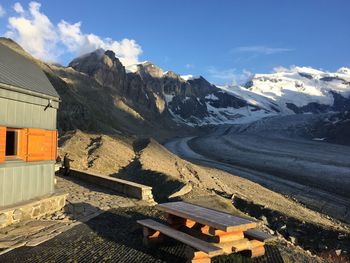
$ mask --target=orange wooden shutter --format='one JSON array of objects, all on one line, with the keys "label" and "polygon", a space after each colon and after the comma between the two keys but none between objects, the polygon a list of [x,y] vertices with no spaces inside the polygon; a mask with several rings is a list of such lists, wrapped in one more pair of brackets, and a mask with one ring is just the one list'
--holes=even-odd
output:
[{"label": "orange wooden shutter", "polygon": [[54,160],[56,159],[57,143],[57,131],[52,131],[40,129],[34,129],[30,128],[28,131],[27,161],[35,161]]},{"label": "orange wooden shutter", "polygon": [[0,163],[4,162],[5,161],[6,145],[6,127],[0,127]]},{"label": "orange wooden shutter", "polygon": [[18,157],[23,160],[27,161],[28,143],[28,129],[20,129],[19,132],[19,150]]},{"label": "orange wooden shutter", "polygon": [[57,156],[57,142],[58,138],[57,135],[57,131],[55,130],[56,131],[51,131],[52,140],[51,145],[52,148],[51,153],[51,160],[56,160]]},{"label": "orange wooden shutter", "polygon": [[45,131],[45,145],[44,160],[51,160],[52,152],[52,132],[50,131]]},{"label": "orange wooden shutter", "polygon": [[28,143],[27,150],[28,148],[27,157],[27,161],[40,161],[45,160],[46,140],[45,142],[46,136],[46,130],[30,128],[28,130]]}]

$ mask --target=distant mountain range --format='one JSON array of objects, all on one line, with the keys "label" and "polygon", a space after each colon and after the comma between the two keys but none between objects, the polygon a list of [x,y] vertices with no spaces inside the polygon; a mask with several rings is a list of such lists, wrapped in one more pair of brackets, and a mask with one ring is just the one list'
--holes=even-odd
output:
[{"label": "distant mountain range", "polygon": [[171,71],[165,71],[148,61],[124,68],[112,51],[98,50],[73,60],[69,66],[94,78],[103,86],[118,89],[133,107],[144,114],[160,114],[167,111],[175,122],[192,126],[244,123],[264,117],[281,114],[320,113],[345,111],[350,109],[350,69],[342,68],[334,73],[325,72],[306,67],[296,67],[269,74],[257,74],[243,86],[222,87],[213,85],[202,77],[182,76]]},{"label": "distant mountain range", "polygon": [[[100,49],[74,59],[68,67],[46,64],[33,58],[44,70],[62,98],[62,103],[59,115],[59,126],[63,131],[77,128],[90,130],[127,131],[133,134],[140,132],[149,133],[162,130],[178,130],[207,125],[248,123],[265,117],[278,115],[335,113],[339,114],[339,123],[347,122],[348,114],[350,107],[350,68],[341,68],[336,72],[332,73],[305,67],[295,67],[288,69],[283,69],[271,74],[255,74],[244,86],[215,86],[202,77],[182,76],[171,71],[164,72],[161,68],[148,61],[125,68],[112,51],[105,51]],[[0,42],[11,47],[25,56],[30,57],[27,53],[11,40],[2,38]]]}]

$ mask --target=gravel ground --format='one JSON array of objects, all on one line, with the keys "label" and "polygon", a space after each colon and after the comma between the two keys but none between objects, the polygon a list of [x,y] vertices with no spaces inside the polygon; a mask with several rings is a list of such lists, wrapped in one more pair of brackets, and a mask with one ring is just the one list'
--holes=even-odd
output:
[{"label": "gravel ground", "polygon": [[[147,248],[142,245],[142,232],[135,220],[152,217],[158,220],[163,218],[161,214],[151,207],[136,207],[134,208],[126,208],[112,209],[85,223],[81,224],[38,246],[30,248],[26,247],[19,248],[0,257],[0,262],[98,262],[185,262],[184,254],[185,246],[175,242],[170,242],[157,248]],[[276,245],[267,246],[267,255],[253,260],[240,255],[222,256],[214,258],[213,262],[284,262]]]}]

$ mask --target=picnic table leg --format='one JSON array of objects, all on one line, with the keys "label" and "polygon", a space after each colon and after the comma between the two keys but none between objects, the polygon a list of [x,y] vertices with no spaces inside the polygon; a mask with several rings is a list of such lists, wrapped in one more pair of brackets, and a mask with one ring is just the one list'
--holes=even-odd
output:
[{"label": "picnic table leg", "polygon": [[264,247],[265,243],[257,240],[249,240],[245,238],[244,240],[236,241],[233,244],[232,250],[233,252],[250,251],[248,252],[251,258],[252,258],[264,255],[265,253],[265,249]]},{"label": "picnic table leg", "polygon": [[265,249],[264,245],[262,246],[255,247],[251,249],[251,258],[252,258],[264,255],[265,253]]},{"label": "picnic table leg", "polygon": [[205,253],[201,251],[197,251],[190,247],[186,247],[185,254],[188,260],[188,262],[193,263],[210,263],[211,261],[211,259],[208,254]]},{"label": "picnic table leg", "polygon": [[158,231],[153,230],[146,227],[143,227],[143,244],[147,246],[152,246],[157,244],[161,242],[162,242],[163,239],[161,233]]},{"label": "picnic table leg", "polygon": [[215,243],[223,243],[235,241],[239,240],[243,240],[244,239],[244,235],[242,231],[238,231],[236,232],[229,232],[219,233],[215,235],[213,239]]},{"label": "picnic table leg", "polygon": [[181,227],[184,226],[191,228],[192,227],[197,223],[191,220],[176,216],[171,214],[167,214],[167,220],[168,224],[172,226],[172,227],[176,229]]},{"label": "picnic table leg", "polygon": [[229,254],[244,251],[249,251],[250,257],[257,257],[265,254],[264,242],[256,240],[250,240],[244,237],[244,232],[242,231],[231,232],[227,232],[220,230],[215,229],[210,227],[208,233],[208,234],[213,236],[213,242],[222,248],[226,254]]}]

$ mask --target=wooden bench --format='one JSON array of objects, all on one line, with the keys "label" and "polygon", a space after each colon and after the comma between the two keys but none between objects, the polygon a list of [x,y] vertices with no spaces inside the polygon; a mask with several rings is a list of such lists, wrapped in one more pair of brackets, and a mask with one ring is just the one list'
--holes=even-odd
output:
[{"label": "wooden bench", "polygon": [[224,254],[223,249],[214,245],[199,239],[168,226],[155,221],[151,219],[146,219],[137,221],[137,223],[143,226],[144,238],[150,239],[155,238],[159,238],[160,233],[171,238],[179,241],[187,245],[193,249],[191,250],[187,250],[186,254],[190,260],[194,263],[204,263],[211,262],[210,258],[216,256]]}]

